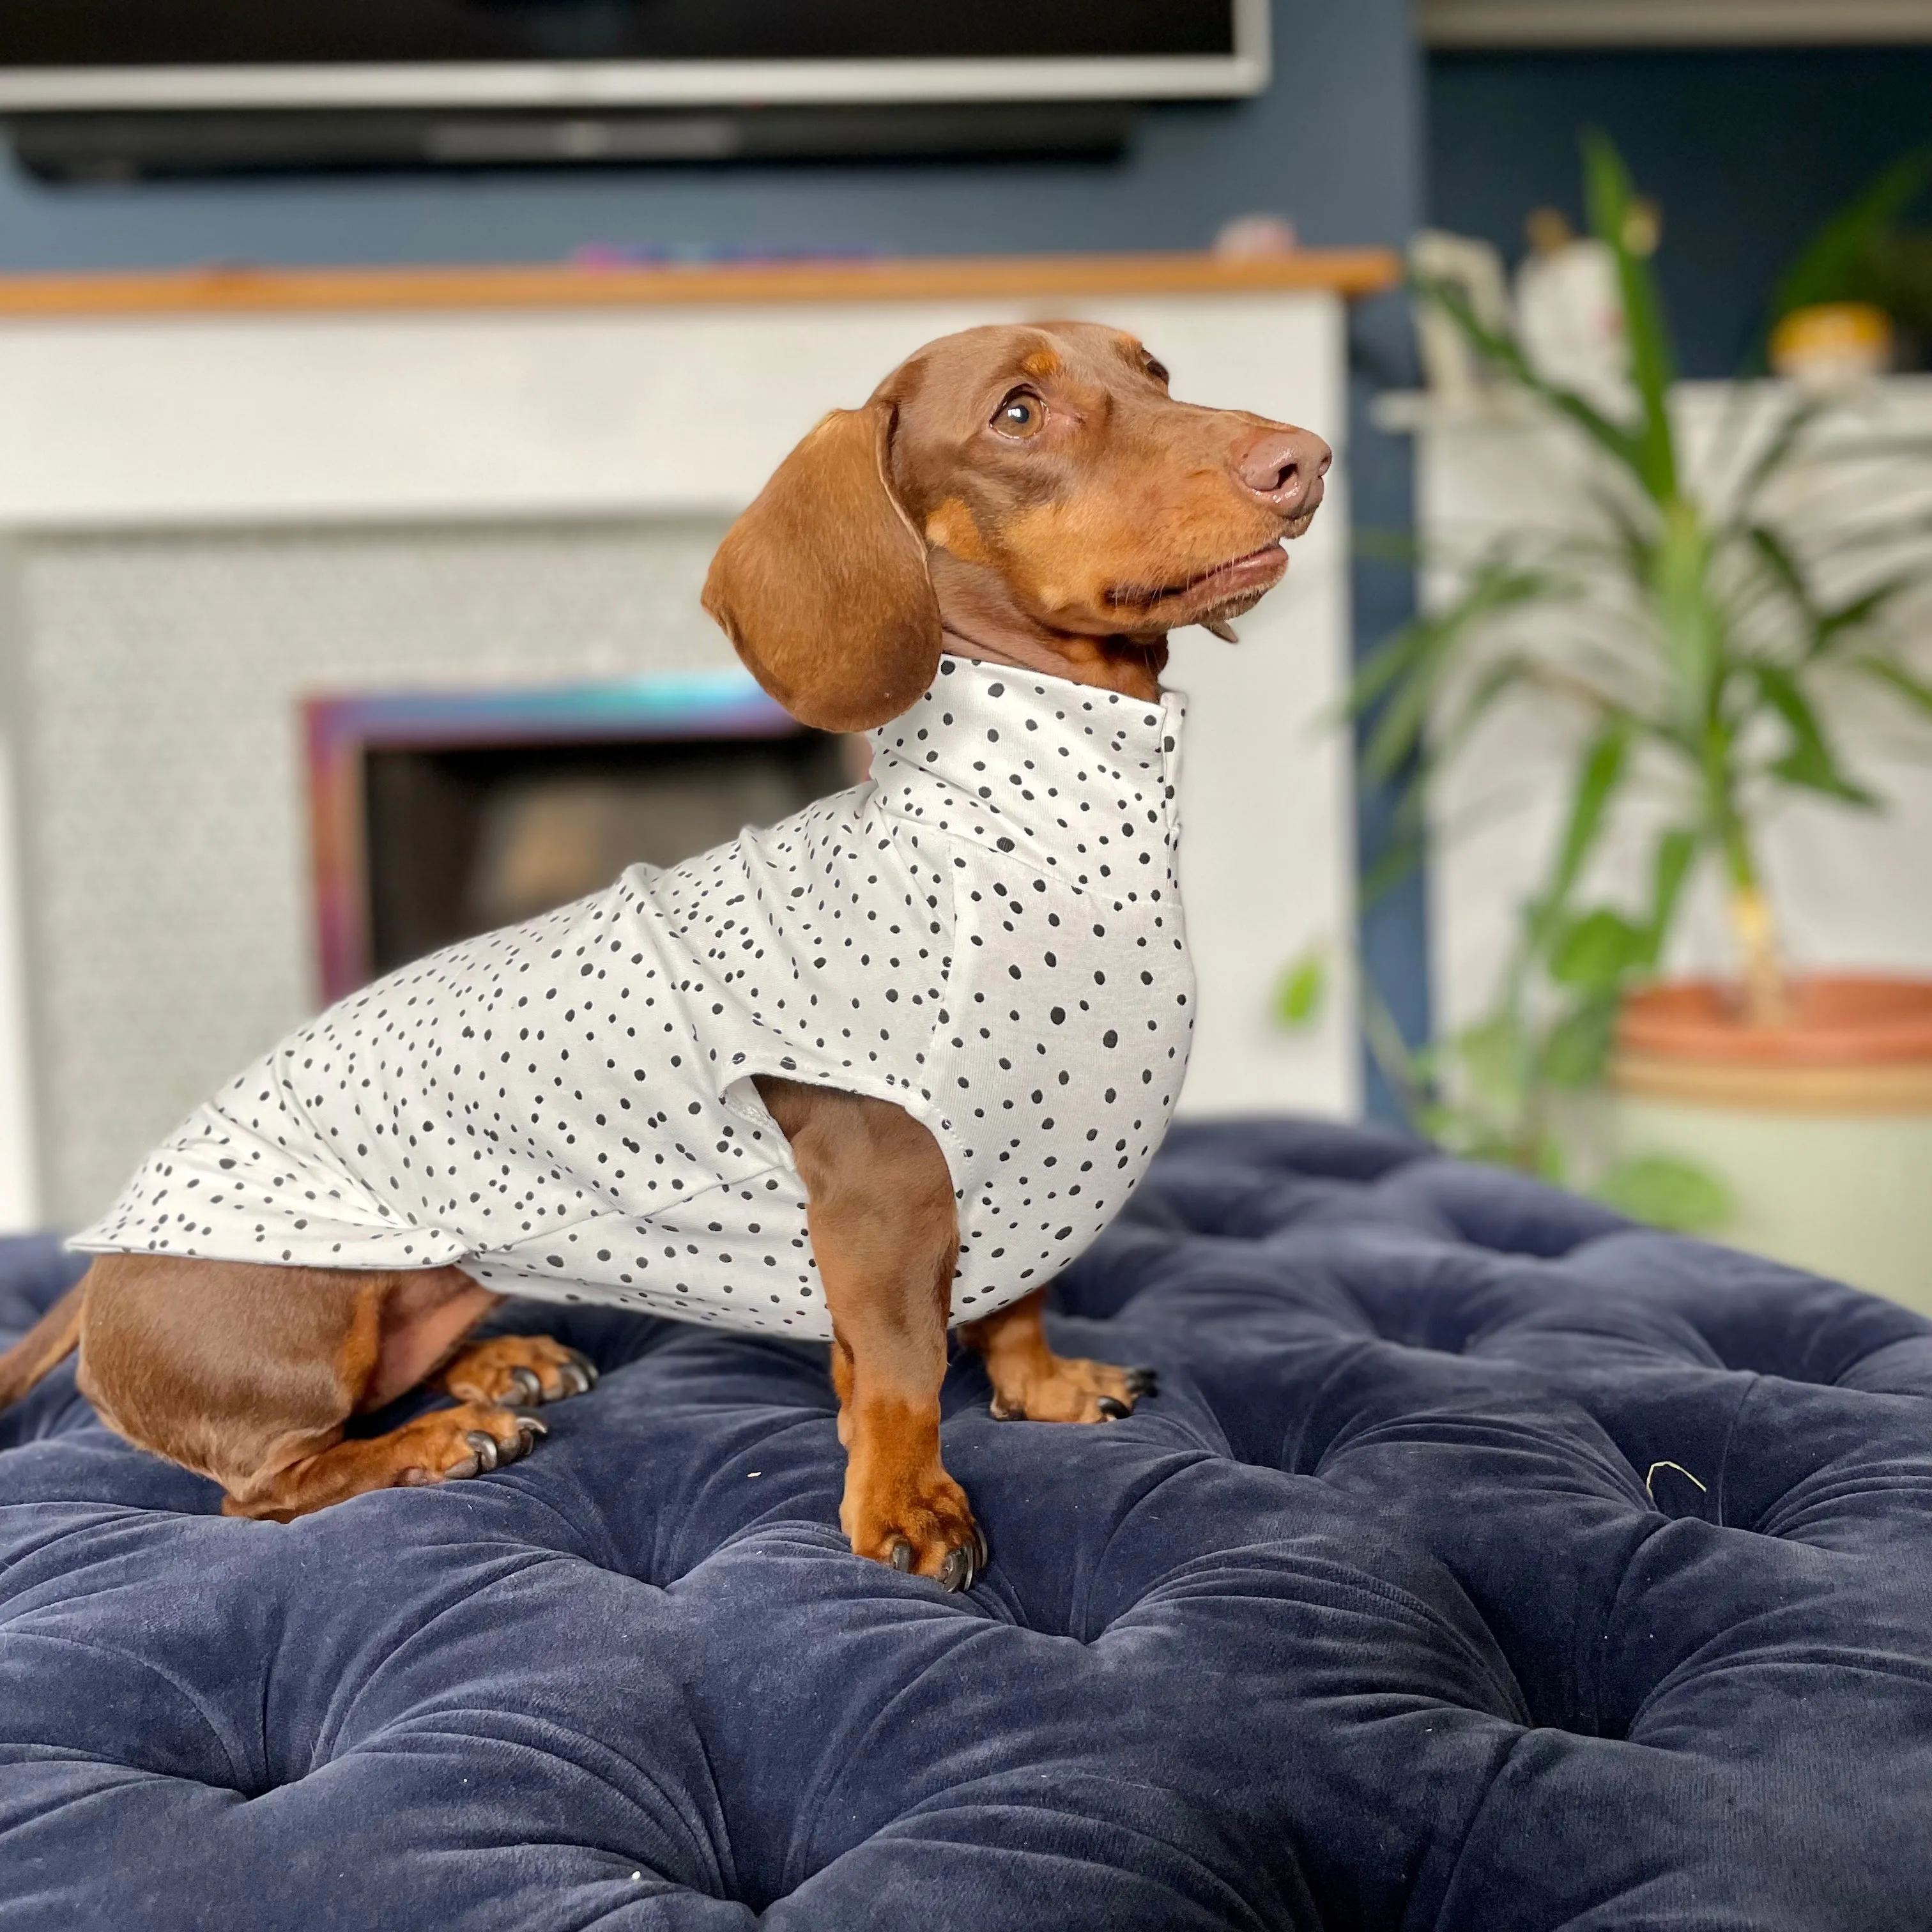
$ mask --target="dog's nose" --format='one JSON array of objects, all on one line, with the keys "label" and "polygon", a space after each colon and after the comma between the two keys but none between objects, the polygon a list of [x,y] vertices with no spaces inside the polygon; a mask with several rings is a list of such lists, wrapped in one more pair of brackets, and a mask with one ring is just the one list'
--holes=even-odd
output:
[{"label": "dog's nose", "polygon": [[1320,501],[1322,480],[1331,465],[1333,452],[1322,440],[1306,430],[1289,428],[1270,428],[1249,438],[1233,452],[1233,472],[1244,487],[1286,517],[1294,517]]}]

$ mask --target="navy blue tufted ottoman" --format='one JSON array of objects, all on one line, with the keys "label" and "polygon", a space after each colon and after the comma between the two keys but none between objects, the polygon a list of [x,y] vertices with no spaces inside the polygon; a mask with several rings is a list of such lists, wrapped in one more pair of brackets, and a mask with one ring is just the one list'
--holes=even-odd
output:
[{"label": "navy blue tufted ottoman", "polygon": [[[991,1574],[965,1599],[850,1558],[833,1527],[840,1464],[820,1352],[598,1312],[538,1318],[600,1360],[598,1391],[551,1412],[554,1433],[526,1464],[470,1484],[368,1496],[286,1528],[220,1520],[212,1488],[108,1435],[61,1372],[0,1420],[0,1928],[448,1932],[464,1928],[1072,1932],[1074,1928],[1924,1928],[1932,1909],[1932,1324],[1835,1285],[1628,1226],[1560,1194],[1356,1130],[1275,1121],[1178,1130],[1130,1214],[1063,1282],[1062,1345],[1161,1369],[1162,1394],[1128,1421],[1087,1429],[992,1422],[977,1368],[962,1364],[947,1389],[946,1455],[992,1534]],[[0,1258],[0,1331],[17,1331],[72,1274],[48,1244],[16,1243]]]}]

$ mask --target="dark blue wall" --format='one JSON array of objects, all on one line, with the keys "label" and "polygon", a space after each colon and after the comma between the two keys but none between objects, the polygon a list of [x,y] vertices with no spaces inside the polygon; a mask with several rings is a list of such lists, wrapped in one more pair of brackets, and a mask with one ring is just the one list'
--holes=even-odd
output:
[{"label": "dark blue wall", "polygon": [[1932,139],[1932,46],[1612,53],[1436,55],[1428,63],[1427,208],[1434,224],[1495,241],[1513,260],[1522,252],[1523,216],[1537,204],[1558,205],[1580,218],[1577,135],[1585,127],[1604,129],[1622,149],[1642,188],[1663,203],[1665,241],[1658,264],[1688,374],[1716,376],[1735,373],[1756,344],[1768,299],[1781,271],[1820,223],[1904,151]]},{"label": "dark blue wall", "polygon": [[[1117,163],[849,166],[464,177],[430,176],[55,188],[0,172],[0,268],[21,270],[240,262],[302,263],[556,260],[588,243],[647,248],[913,254],[1187,248],[1205,246],[1229,216],[1260,209],[1289,214],[1310,244],[1402,244],[1417,222],[1420,174],[1420,71],[1403,0],[1274,0],[1276,82],[1267,96],[1238,104],[1168,106],[1150,110],[1131,152]],[[1400,302],[1371,304],[1355,316],[1358,374],[1349,428],[1357,520],[1377,528],[1405,524],[1409,514],[1408,449],[1369,428],[1364,407],[1370,372],[1408,380],[1408,334]],[[1364,940],[1370,968],[1406,1028],[1418,1037],[1427,1022],[1426,948],[1420,887],[1413,884],[1370,910]],[[1409,608],[1406,580],[1384,571],[1358,578],[1358,648],[1376,640]],[[1373,847],[1378,813],[1366,807],[1366,844]]]}]

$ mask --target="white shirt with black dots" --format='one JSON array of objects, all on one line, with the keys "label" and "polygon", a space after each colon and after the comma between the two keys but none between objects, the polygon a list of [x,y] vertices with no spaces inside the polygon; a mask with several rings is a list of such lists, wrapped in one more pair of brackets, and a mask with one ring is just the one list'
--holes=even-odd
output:
[{"label": "white shirt with black dots", "polygon": [[188,1119],[75,1247],[328,1268],[414,1269],[454,1262],[490,1288],[552,1300],[593,1301],[728,1328],[826,1339],[831,1330],[796,1167],[751,1078],[776,1075],[896,1102],[934,1133],[955,1182],[962,1239],[952,1318],[974,1320],[1042,1286],[1089,1245],[1123,1206],[1163,1138],[1188,1060],[1195,991],[1175,875],[1179,694],[1154,703],[952,656],[906,714],[873,733],[871,780],[668,870],[634,866],[605,892],[429,956],[344,1000],[262,1059]]}]

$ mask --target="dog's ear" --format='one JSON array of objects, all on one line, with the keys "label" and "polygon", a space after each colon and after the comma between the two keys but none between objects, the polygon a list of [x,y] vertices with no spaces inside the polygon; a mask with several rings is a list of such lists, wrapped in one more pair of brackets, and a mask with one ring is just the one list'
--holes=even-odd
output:
[{"label": "dog's ear", "polygon": [[832,731],[863,731],[900,714],[928,686],[936,673],[941,642],[940,619],[920,536],[891,485],[889,457],[896,411],[892,402],[876,398],[862,409],[830,413],[795,448],[726,536],[712,563],[701,598],[762,687],[802,723]]}]

